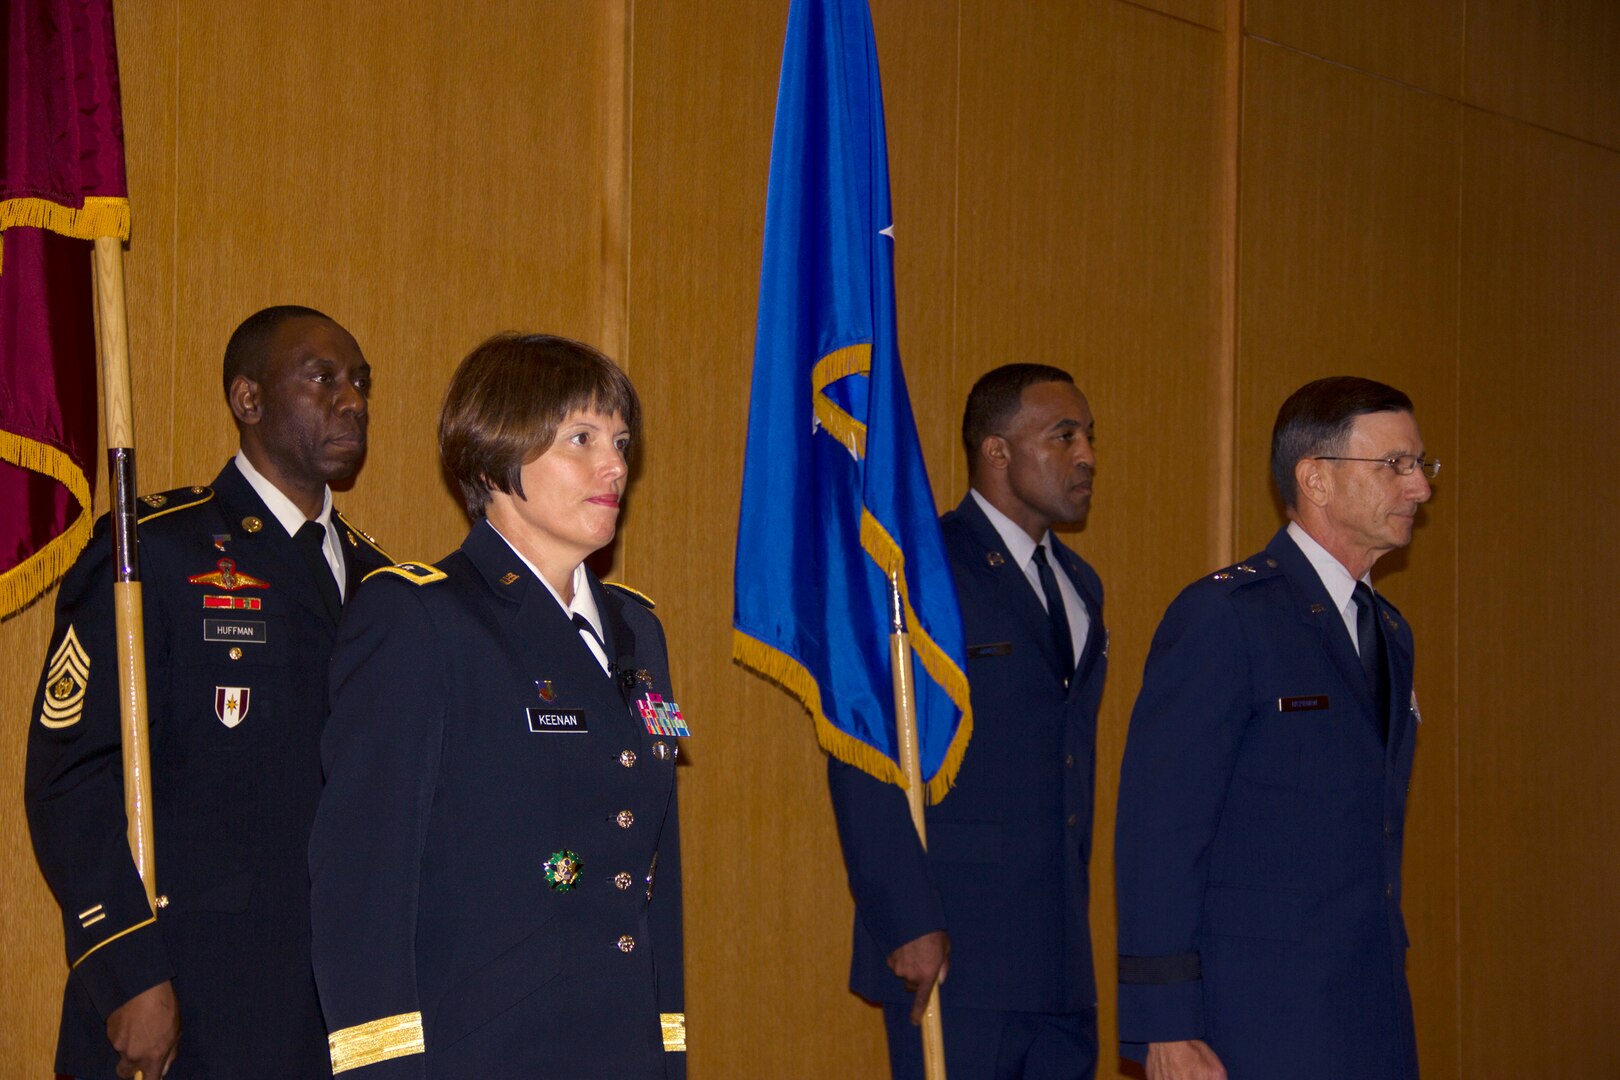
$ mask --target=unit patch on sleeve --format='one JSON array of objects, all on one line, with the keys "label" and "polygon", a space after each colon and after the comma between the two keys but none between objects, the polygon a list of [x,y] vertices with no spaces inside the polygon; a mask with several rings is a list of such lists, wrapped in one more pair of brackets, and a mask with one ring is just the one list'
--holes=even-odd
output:
[{"label": "unit patch on sleeve", "polygon": [[41,724],[48,728],[60,729],[71,726],[81,719],[90,666],[90,658],[79,642],[71,623],[62,641],[49,663],[45,679],[46,685],[40,717]]}]

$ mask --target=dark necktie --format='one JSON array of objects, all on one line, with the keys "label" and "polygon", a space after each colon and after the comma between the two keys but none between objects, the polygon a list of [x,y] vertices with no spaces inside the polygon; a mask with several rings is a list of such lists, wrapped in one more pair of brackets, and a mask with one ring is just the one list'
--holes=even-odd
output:
[{"label": "dark necktie", "polygon": [[1055,574],[1047,559],[1044,545],[1038,544],[1034,550],[1033,560],[1045,599],[1048,619],[1059,663],[1059,671],[1066,685],[1074,670],[1075,664],[1072,639],[1065,607]]},{"label": "dark necktie", "polygon": [[331,617],[335,621],[341,616],[342,600],[333,571],[324,554],[326,528],[317,521],[306,521],[293,538],[308,567],[310,574]]},{"label": "dark necktie", "polygon": [[1381,734],[1387,742],[1389,712],[1389,687],[1385,643],[1376,603],[1370,587],[1364,582],[1357,582],[1353,596],[1357,609],[1357,630],[1360,658],[1374,702]]},{"label": "dark necktie", "polygon": [[572,616],[572,621],[577,630],[583,635],[587,635],[594,640],[602,647],[605,654],[605,643],[587,618],[582,614],[575,612]]}]

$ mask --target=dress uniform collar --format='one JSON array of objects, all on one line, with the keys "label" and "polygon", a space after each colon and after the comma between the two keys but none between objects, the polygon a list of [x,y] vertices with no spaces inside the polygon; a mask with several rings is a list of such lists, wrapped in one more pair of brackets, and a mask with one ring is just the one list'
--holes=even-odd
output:
[{"label": "dress uniform collar", "polygon": [[582,634],[582,638],[606,674],[610,665],[610,660],[605,651],[606,638],[597,600],[591,587],[590,576],[583,563],[576,565],[572,577],[573,601],[565,603],[560,595],[534,564],[493,525],[488,526],[506,545],[510,551],[545,589],[570,621],[574,622],[582,618],[588,624],[589,630]]},{"label": "dress uniform collar", "polygon": [[[239,450],[233,459],[233,463],[273,517],[291,538],[296,536],[307,520],[303,512],[278,488],[254,467],[243,451]],[[334,501],[330,486],[323,487],[323,507],[314,519],[327,534],[321,550],[338,584],[340,596],[348,596],[346,568],[334,520]]]}]

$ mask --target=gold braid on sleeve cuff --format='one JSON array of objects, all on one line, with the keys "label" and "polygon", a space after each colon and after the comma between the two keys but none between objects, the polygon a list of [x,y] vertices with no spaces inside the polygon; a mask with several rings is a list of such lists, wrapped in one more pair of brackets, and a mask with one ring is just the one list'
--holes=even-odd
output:
[{"label": "gold braid on sleeve cuff", "polygon": [[683,1052],[687,1051],[686,1038],[686,1022],[684,1013],[660,1013],[663,1042],[663,1047],[666,1052]]},{"label": "gold braid on sleeve cuff", "polygon": [[391,1059],[423,1053],[425,1049],[421,1012],[411,1012],[382,1018],[336,1031],[329,1035],[330,1054],[334,1075]]}]

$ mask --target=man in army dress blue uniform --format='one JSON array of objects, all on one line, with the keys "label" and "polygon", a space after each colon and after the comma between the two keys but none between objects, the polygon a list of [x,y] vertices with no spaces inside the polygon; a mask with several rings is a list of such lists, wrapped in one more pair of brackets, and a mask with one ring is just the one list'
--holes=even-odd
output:
[{"label": "man in army dress blue uniform", "polygon": [[138,524],[151,740],[158,911],[150,909],[126,842],[108,520],[101,519],[88,548],[64,580],[29,732],[25,798],[36,855],[61,909],[69,964],[55,1069],[88,1080],[131,1076],[244,1080],[328,1075],[325,1035],[310,967],[306,845],[321,786],[319,740],[326,714],[325,674],[343,601],[366,572],[391,560],[334,509],[328,483],[352,477],[365,455],[371,369],[351,336],[333,320],[308,308],[281,306],[252,315],[232,335],[224,360],[224,389],[239,430],[240,451],[212,483],[144,497]]}]

